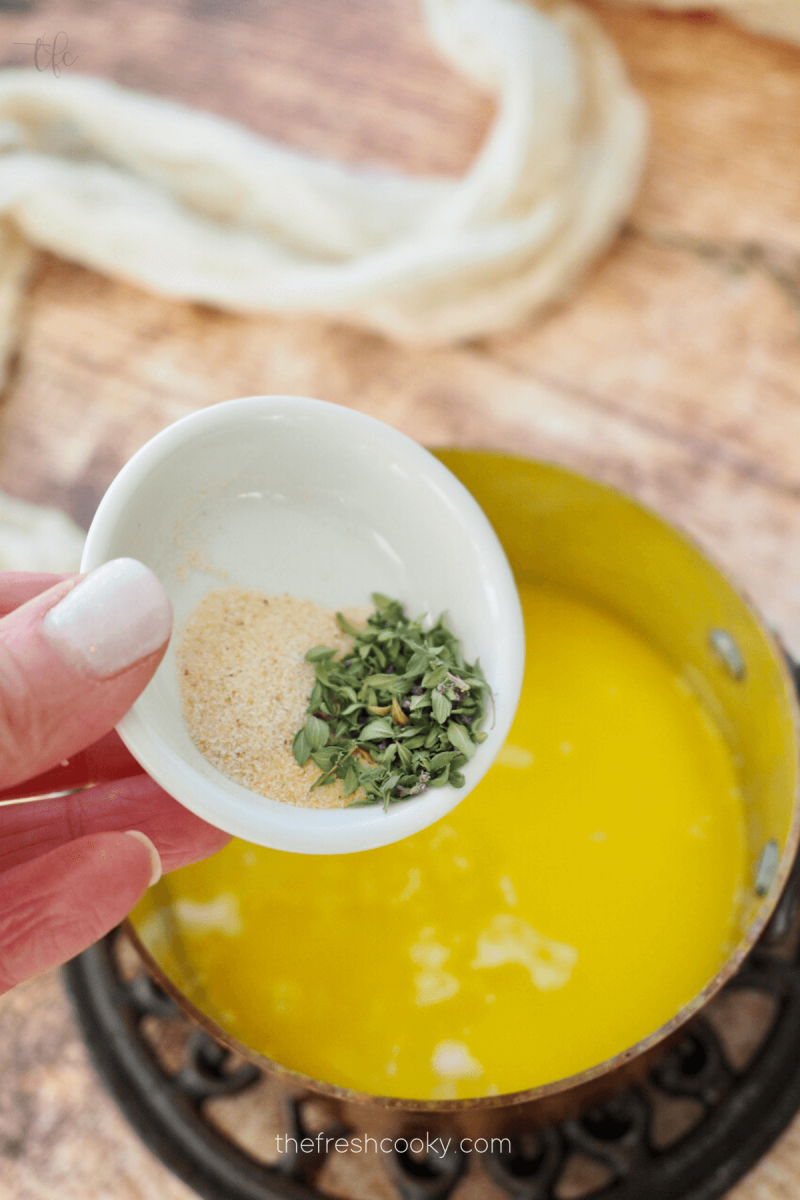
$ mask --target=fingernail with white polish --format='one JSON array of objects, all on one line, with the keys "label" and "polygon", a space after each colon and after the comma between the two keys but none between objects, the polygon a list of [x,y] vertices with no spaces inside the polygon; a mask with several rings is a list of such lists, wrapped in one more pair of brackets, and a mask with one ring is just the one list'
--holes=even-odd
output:
[{"label": "fingernail with white polish", "polygon": [[82,673],[100,679],[110,677],[157,650],[169,637],[172,624],[172,612],[169,600],[159,580],[143,563],[130,558],[119,558],[98,567],[82,580],[46,614],[42,624],[43,634],[61,657]]},{"label": "fingernail with white polish", "polygon": [[148,886],[151,887],[158,882],[162,875],[162,865],[159,853],[154,844],[148,836],[142,832],[137,830],[129,830],[125,831],[127,835],[141,842],[147,849],[150,855],[151,865],[151,877]]}]

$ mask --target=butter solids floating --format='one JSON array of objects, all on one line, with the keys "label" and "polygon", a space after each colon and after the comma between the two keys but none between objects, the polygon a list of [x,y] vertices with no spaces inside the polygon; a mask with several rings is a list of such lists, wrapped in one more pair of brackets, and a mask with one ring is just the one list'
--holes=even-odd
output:
[{"label": "butter solids floating", "polygon": [[[392,846],[353,855],[304,857],[234,842],[212,860],[169,874],[141,903],[133,919],[165,970],[199,1007],[246,1044],[309,1076],[367,1092],[419,1099],[453,1099],[512,1092],[560,1079],[610,1058],[667,1022],[712,978],[740,937],[739,904],[746,893],[744,812],[734,765],[724,739],[684,678],[640,635],[607,612],[559,590],[523,588],[528,654],[522,700],[506,746],[485,779],[444,821]],[[231,934],[236,910],[242,931]]]}]

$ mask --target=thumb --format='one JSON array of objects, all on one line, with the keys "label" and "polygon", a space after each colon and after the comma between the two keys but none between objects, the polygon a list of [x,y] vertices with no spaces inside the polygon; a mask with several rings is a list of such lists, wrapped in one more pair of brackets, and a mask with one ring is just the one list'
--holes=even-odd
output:
[{"label": "thumb", "polygon": [[145,565],[130,558],[110,561],[79,580],[65,580],[21,606],[0,621],[0,788],[8,787],[50,769],[100,738],[119,722],[151,678],[164,652],[172,621],[171,605],[159,581]]},{"label": "thumb", "polygon": [[71,958],[104,935],[128,914],[152,882],[160,878],[161,866],[157,851],[146,835],[135,831],[126,833],[102,833],[76,839],[30,861],[12,868],[0,876],[0,993]]}]

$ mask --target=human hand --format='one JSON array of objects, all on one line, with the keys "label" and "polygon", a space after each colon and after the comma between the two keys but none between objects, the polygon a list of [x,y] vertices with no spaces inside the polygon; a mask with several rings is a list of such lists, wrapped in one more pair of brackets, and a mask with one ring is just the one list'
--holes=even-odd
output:
[{"label": "human hand", "polygon": [[145,566],[130,559],[119,559],[83,577],[0,572],[0,801],[93,785],[72,795],[0,808],[0,993],[74,956],[116,926],[162,872],[203,859],[223,847],[230,837],[188,812],[145,774],[112,730],[152,677],[165,652],[172,621],[171,606],[158,580]]}]

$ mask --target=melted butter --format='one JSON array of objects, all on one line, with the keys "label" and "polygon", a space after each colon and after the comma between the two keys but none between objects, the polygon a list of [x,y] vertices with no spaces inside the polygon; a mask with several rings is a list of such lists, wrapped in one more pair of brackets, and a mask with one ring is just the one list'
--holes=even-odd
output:
[{"label": "melted butter", "polygon": [[728,750],[716,727],[668,662],[637,634],[608,614],[578,599],[542,587],[523,590],[528,650],[522,701],[507,743],[484,782],[442,822],[403,842],[376,851],[346,856],[297,856],[234,842],[214,859],[173,873],[143,901],[134,920],[158,960],[198,1006],[242,1041],[292,1068],[333,1084],[408,1098],[457,1098],[510,1092],[553,1081],[599,1063],[633,1044],[674,1016],[715,975],[739,937],[736,902],[745,874],[744,812]]}]

